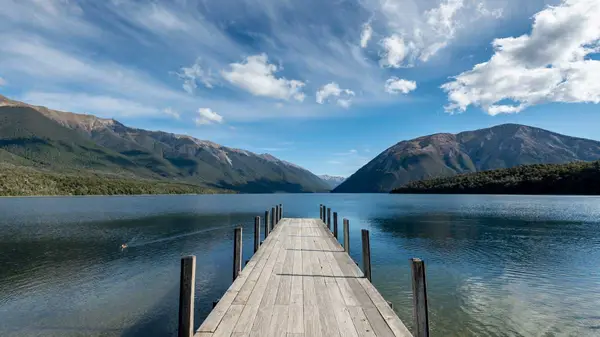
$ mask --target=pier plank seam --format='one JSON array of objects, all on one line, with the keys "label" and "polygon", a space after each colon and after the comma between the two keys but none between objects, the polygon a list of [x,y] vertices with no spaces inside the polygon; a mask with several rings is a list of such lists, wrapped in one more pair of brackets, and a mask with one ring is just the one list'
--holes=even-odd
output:
[{"label": "pier plank seam", "polygon": [[323,220],[315,219],[298,219],[282,218],[240,273],[238,277],[200,327],[194,337],[234,336],[241,337],[259,336],[264,337],[286,336],[295,337],[329,336],[350,337],[412,337],[402,322],[377,290],[363,275],[362,271],[345,251]]}]

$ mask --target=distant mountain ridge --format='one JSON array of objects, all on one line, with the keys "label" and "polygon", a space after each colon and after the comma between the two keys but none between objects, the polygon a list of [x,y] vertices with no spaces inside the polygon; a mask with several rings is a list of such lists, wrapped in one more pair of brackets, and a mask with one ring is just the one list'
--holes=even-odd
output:
[{"label": "distant mountain ridge", "polygon": [[114,119],[104,119],[89,115],[58,111],[8,99],[0,94],[0,161],[16,165],[36,167],[52,171],[89,171],[118,176],[173,180],[252,193],[285,192],[321,192],[329,190],[329,186],[318,177],[305,169],[267,154],[256,154],[246,150],[230,148],[208,141],[200,140],[189,136],[127,127]]},{"label": "distant mountain ridge", "polygon": [[322,179],[324,181],[329,185],[331,189],[333,189],[341,184],[346,178],[344,177],[339,176],[323,175],[319,175],[318,177]]},{"label": "distant mountain ridge", "polygon": [[563,135],[542,129],[518,124],[503,124],[494,127],[452,134],[446,133],[435,134],[397,143],[381,153],[338,186],[333,192],[355,193],[360,192],[388,192],[412,181],[456,175],[456,174],[519,166],[529,164],[560,164],[575,161],[592,161],[600,159],[600,142]]}]

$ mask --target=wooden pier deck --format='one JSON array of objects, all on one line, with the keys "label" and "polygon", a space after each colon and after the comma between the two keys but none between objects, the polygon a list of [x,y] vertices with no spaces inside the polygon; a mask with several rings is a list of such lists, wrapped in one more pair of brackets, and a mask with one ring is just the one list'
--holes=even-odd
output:
[{"label": "wooden pier deck", "polygon": [[198,337],[254,337],[303,337],[326,336],[386,337],[413,336],[392,309],[338,242],[321,219],[302,219],[282,218],[274,228],[194,335]]}]

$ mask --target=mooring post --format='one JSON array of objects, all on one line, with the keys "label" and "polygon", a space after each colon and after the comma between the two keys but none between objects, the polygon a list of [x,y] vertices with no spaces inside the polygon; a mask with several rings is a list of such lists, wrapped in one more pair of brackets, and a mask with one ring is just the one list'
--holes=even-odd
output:
[{"label": "mooring post", "polygon": [[264,224],[264,239],[266,239],[268,235],[269,231],[269,210],[265,211]]},{"label": "mooring post", "polygon": [[336,239],[338,238],[338,216],[337,212],[333,212],[333,234]]},{"label": "mooring post", "polygon": [[279,219],[280,221],[283,217],[283,205],[281,204],[279,204]]},{"label": "mooring post", "polygon": [[348,255],[350,254],[349,249],[350,251],[349,236],[349,220],[347,219],[343,219],[343,231],[344,239],[343,237],[344,247],[345,251],[349,254]]},{"label": "mooring post", "polygon": [[362,243],[363,265],[364,276],[370,281],[371,281],[371,267],[370,246],[369,231],[365,229],[361,230]]},{"label": "mooring post", "polygon": [[324,217],[322,216],[323,210],[323,206],[321,203],[319,207],[320,213],[320,214],[319,218],[321,219]]},{"label": "mooring post", "polygon": [[324,224],[325,224],[326,220],[326,209],[327,209],[326,205],[323,205],[323,210],[321,219]]},{"label": "mooring post", "polygon": [[327,226],[330,231],[331,231],[331,209],[329,208],[327,208]]},{"label": "mooring post", "polygon": [[260,217],[258,216],[255,217],[254,240],[254,253],[256,253],[259,248],[260,242]]},{"label": "mooring post", "polygon": [[233,263],[233,280],[234,282],[242,269],[242,227],[234,228],[234,247],[233,254],[234,252]]},{"label": "mooring post", "polygon": [[269,233],[273,230],[276,222],[275,223],[276,216],[276,212],[275,207],[272,207],[271,212],[271,222],[270,224]]},{"label": "mooring post", "polygon": [[429,332],[428,317],[427,298],[425,268],[424,262],[418,258],[412,258],[411,261],[412,278],[413,300],[413,311],[416,333],[415,337],[429,337]]},{"label": "mooring post", "polygon": [[195,282],[196,260],[196,256],[186,256],[181,259],[180,288],[179,311],[178,337],[192,337],[194,333],[194,298]]}]

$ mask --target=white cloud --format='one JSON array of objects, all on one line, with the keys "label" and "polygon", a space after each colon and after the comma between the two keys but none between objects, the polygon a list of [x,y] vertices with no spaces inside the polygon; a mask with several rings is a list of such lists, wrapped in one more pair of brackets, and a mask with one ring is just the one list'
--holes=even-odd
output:
[{"label": "white cloud", "polygon": [[400,93],[407,94],[417,88],[417,85],[415,81],[411,81],[403,79],[400,79],[396,77],[392,77],[386,81],[385,86],[385,92],[392,94],[396,94]]},{"label": "white cloud", "polygon": [[195,118],[195,124],[198,126],[219,123],[223,123],[224,119],[222,116],[208,108],[201,108],[197,111],[199,116]]},{"label": "white cloud", "polygon": [[361,33],[361,36],[360,45],[362,48],[366,48],[370,39],[371,39],[373,32],[373,30],[370,24],[371,23],[367,23],[363,25],[363,29]]},{"label": "white cloud", "polygon": [[0,87],[3,86],[7,85],[7,81],[1,77],[0,78]]},{"label": "white cloud", "polygon": [[303,92],[301,91],[305,84],[301,81],[275,77],[275,73],[280,70],[276,65],[268,63],[268,57],[265,53],[257,55],[249,56],[241,63],[231,63],[229,71],[222,71],[222,77],[232,84],[237,86],[257,96],[262,96],[285,100],[293,99],[302,102],[305,96]]},{"label": "white cloud", "polygon": [[446,107],[448,111],[464,111],[470,105],[479,106],[491,115],[503,113],[517,113],[530,106],[548,102],[583,102],[600,103],[600,61],[589,59],[589,55],[600,51],[600,3],[596,0],[568,0],[559,6],[546,8],[535,15],[531,33],[517,37],[511,37],[494,40],[493,45],[495,52],[489,61],[477,65],[471,70],[456,76],[452,81],[441,86],[448,94],[450,104]]},{"label": "white cloud", "polygon": [[176,111],[170,107],[168,107],[163,110],[164,114],[165,114],[175,119],[179,120],[180,118],[180,114]]},{"label": "white cloud", "polygon": [[[441,50],[447,47],[456,36],[459,30],[484,17],[491,18],[501,18],[503,9],[497,8],[490,11],[483,0],[441,0],[437,5],[421,12],[421,2],[403,0],[373,0],[366,3],[377,3],[373,7],[384,17],[388,27],[387,37],[381,40],[382,50],[380,63],[381,67],[391,67],[396,68],[414,66],[416,61],[426,62]],[[431,2],[422,2],[427,5]]]},{"label": "white cloud", "polygon": [[348,108],[351,104],[351,97],[355,95],[354,91],[347,89],[341,89],[337,83],[332,82],[323,86],[317,91],[316,96],[316,103],[322,104],[331,99],[337,103],[340,107]]},{"label": "white cloud", "polygon": [[182,30],[184,31],[189,29],[188,25],[175,14],[170,11],[166,8],[153,3],[148,6],[144,7],[145,10],[144,21],[150,27],[155,27],[162,30]]},{"label": "white cloud", "polygon": [[384,50],[380,62],[381,66],[386,67],[390,67],[397,68],[401,67],[405,59],[409,53],[412,46],[406,46],[404,39],[400,36],[395,34],[391,36],[385,38],[380,42]]},{"label": "white cloud", "polygon": [[200,64],[201,61],[199,57],[194,64],[189,67],[182,67],[180,71],[175,73],[179,78],[183,80],[183,86],[184,90],[192,95],[197,87],[197,82],[201,82],[206,88],[213,88],[213,84],[215,80],[210,70],[206,71],[202,68]]}]

